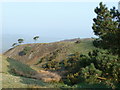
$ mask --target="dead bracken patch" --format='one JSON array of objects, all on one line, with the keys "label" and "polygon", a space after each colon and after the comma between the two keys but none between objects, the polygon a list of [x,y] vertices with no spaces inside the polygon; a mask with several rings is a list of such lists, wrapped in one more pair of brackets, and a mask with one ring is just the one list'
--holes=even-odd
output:
[{"label": "dead bracken patch", "polygon": [[45,82],[59,82],[61,80],[61,76],[56,73],[55,73],[48,71],[43,70],[39,70],[36,75],[32,76],[37,79],[42,80]]}]

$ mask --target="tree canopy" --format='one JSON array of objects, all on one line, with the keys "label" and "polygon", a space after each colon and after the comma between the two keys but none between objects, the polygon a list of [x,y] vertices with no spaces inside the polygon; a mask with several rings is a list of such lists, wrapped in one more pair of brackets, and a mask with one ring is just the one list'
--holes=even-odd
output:
[{"label": "tree canopy", "polygon": [[99,38],[99,45],[103,45],[101,46],[105,49],[110,49],[114,54],[118,54],[120,57],[120,12],[119,14],[118,10],[116,10],[114,6],[112,9],[108,10],[109,9],[105,6],[107,5],[102,4],[102,1],[99,5],[99,7],[96,7],[95,10],[94,10],[97,15],[97,17],[93,19],[94,22],[92,28],[94,32],[94,34],[98,36]]},{"label": "tree canopy", "polygon": [[38,38],[39,40],[39,36],[34,36],[36,37],[32,37],[34,38],[32,39],[36,41]]},{"label": "tree canopy", "polygon": [[23,43],[24,39],[18,39],[18,43],[21,43],[19,44]]}]

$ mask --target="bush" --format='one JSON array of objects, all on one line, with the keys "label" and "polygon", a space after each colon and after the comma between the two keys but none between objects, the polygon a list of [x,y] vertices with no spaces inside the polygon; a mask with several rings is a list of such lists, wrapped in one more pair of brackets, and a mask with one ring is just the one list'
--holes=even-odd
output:
[{"label": "bush", "polygon": [[66,76],[69,82],[68,84],[76,84],[80,82],[86,82],[91,84],[98,83],[102,82],[103,83],[107,85],[110,85],[111,87],[115,87],[116,83],[120,83],[120,61],[118,57],[119,56],[112,55],[109,51],[105,50],[97,49],[98,50],[93,50],[93,51],[88,53],[88,55],[82,55],[76,54],[73,56],[69,56],[65,61],[64,59],[64,64],[63,64],[65,68],[68,72],[67,71]]},{"label": "bush", "polygon": [[98,69],[97,70],[92,62],[90,65],[85,67],[86,68],[82,68],[81,72],[81,76],[84,80],[84,81],[89,83],[92,84],[101,82],[99,79],[98,81],[98,77],[100,77],[102,73],[103,72]]},{"label": "bush", "polygon": [[74,42],[77,44],[82,42],[80,41],[82,40],[78,40]]},{"label": "bush", "polygon": [[27,54],[31,49],[31,47],[30,46],[26,46],[23,50],[24,51],[19,52],[19,55],[22,56]]},{"label": "bush", "polygon": [[37,65],[41,63],[42,63],[43,59],[44,58],[40,58],[36,64],[34,65]]}]

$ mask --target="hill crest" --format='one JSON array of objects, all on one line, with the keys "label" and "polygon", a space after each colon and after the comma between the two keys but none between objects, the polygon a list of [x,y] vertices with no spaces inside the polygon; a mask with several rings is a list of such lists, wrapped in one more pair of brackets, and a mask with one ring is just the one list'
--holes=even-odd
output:
[{"label": "hill crest", "polygon": [[[85,50],[85,52],[86,52],[90,50],[93,50],[91,49],[95,47],[92,44],[93,39],[88,38],[86,39],[81,39],[77,38],[77,39],[64,40],[59,42],[47,43],[40,43],[26,44],[20,45],[8,50],[8,51],[3,54],[8,57],[22,62],[28,64],[33,65],[35,64],[42,58],[48,57],[53,59],[62,60],[67,57],[67,55],[71,54],[72,53],[77,52],[84,53]],[[80,40],[80,42],[78,43],[74,43],[78,40]],[[84,51],[82,50],[84,49]]]}]

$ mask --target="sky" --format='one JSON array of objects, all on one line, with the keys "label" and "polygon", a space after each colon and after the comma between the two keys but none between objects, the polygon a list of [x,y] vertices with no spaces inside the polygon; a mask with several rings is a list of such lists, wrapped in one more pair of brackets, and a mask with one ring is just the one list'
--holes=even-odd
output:
[{"label": "sky", "polygon": [[[88,38],[95,37],[92,28],[93,21],[92,19],[96,17],[96,14],[94,12],[95,7],[97,7],[99,3],[100,2],[5,2],[3,3],[2,4],[2,26],[3,46],[5,46],[7,47],[16,41],[17,41],[18,38],[24,38],[26,41],[31,43],[34,36],[39,35],[40,39],[39,42],[53,42],[66,39],[79,38]],[[110,8],[114,6],[116,7],[118,6],[118,2],[105,2],[106,6]],[[7,45],[5,44],[8,43]]]}]

